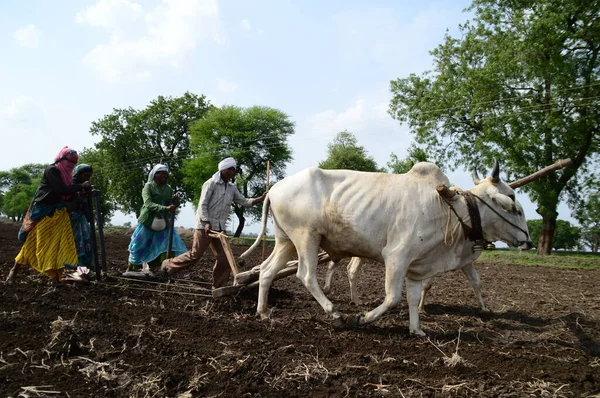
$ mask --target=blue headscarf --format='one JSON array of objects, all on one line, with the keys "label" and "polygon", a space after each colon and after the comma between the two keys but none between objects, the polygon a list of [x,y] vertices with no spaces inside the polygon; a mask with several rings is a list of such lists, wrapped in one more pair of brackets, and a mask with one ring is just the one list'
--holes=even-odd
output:
[{"label": "blue headscarf", "polygon": [[159,164],[155,165],[149,174],[148,178],[148,182],[153,182],[154,180],[155,175],[157,172],[164,171],[168,172],[168,166],[167,166],[163,164]]},{"label": "blue headscarf", "polygon": [[78,180],[79,174],[85,171],[88,171],[93,172],[93,170],[91,166],[87,164],[83,163],[76,165],[75,167],[72,174],[73,178],[73,183],[82,183],[85,181],[80,181]]}]

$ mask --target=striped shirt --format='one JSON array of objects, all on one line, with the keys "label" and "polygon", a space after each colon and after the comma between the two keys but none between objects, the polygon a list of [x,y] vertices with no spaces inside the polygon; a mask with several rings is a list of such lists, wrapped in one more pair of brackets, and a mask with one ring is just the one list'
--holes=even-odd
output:
[{"label": "striped shirt", "polygon": [[216,183],[212,177],[203,184],[196,216],[196,229],[201,229],[205,226],[203,221],[210,221],[211,229],[219,231],[225,231],[227,220],[231,211],[232,202],[245,207],[251,207],[253,203],[253,199],[247,199],[240,193],[236,185],[231,182],[225,183],[221,178]]}]

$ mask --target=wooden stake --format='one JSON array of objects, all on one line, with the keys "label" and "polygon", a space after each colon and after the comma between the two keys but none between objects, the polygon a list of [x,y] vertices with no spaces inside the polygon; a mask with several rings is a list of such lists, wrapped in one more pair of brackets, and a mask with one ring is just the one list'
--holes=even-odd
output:
[{"label": "wooden stake", "polygon": [[[266,191],[268,194],[270,183],[270,160],[267,160],[266,171]],[[266,230],[264,236],[263,234],[262,251],[262,259],[260,260],[264,261],[266,252]],[[268,215],[267,213],[267,217],[268,219]]]}]

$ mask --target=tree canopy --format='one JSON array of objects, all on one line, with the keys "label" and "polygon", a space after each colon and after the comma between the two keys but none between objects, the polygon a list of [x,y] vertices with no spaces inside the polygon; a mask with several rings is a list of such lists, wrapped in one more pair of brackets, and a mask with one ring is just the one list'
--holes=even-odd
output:
[{"label": "tree canopy", "polygon": [[0,212],[11,218],[14,221],[21,221],[26,213],[28,208],[32,201],[45,169],[48,165],[38,164],[26,164],[26,165],[6,171],[0,172],[0,191],[2,191],[2,202],[0,208]]},{"label": "tree canopy", "polygon": [[151,102],[145,109],[137,110],[132,108],[114,109],[112,113],[92,123],[91,133],[100,137],[100,141],[95,145],[101,164],[91,164],[94,168],[94,178],[107,182],[107,196],[116,203],[122,211],[139,213],[143,204],[141,192],[151,168],[158,163],[166,163],[170,169],[169,183],[181,196],[183,200],[189,200],[194,194],[191,188],[183,183],[183,161],[190,156],[189,127],[191,123],[202,118],[211,107],[205,97],[186,92],[182,97],[159,97]]},{"label": "tree canopy", "polygon": [[578,208],[574,215],[581,226],[582,242],[589,247],[592,252],[598,252],[600,245],[600,191],[596,190],[588,190],[585,197],[582,201],[582,205]]},{"label": "tree canopy", "polygon": [[369,156],[367,151],[363,146],[359,146],[355,135],[347,131],[342,131],[335,136],[332,142],[328,144],[328,158],[318,164],[318,167],[324,169],[342,169],[373,172],[386,171],[378,167],[373,157]]},{"label": "tree canopy", "polygon": [[[230,156],[236,159],[237,165],[236,184],[243,195],[250,198],[260,196],[266,188],[267,159],[270,163],[270,179],[276,181],[284,177],[286,164],[292,160],[292,151],[287,142],[290,135],[294,134],[294,124],[285,113],[277,109],[261,106],[246,108],[231,106],[225,106],[220,108],[212,108],[203,119],[196,121],[190,128],[192,157],[185,162],[185,183],[191,188],[193,200],[196,204],[200,196],[202,184],[216,172],[218,163],[223,159]],[[256,206],[248,209],[234,204],[234,211],[240,221],[234,235],[239,236],[245,224],[245,215],[247,211],[254,218],[260,218],[260,207]]]},{"label": "tree canopy", "polygon": [[408,172],[416,163],[429,161],[426,153],[423,149],[416,146],[417,145],[412,144],[408,149],[406,158],[402,159],[402,160],[398,158],[396,154],[392,153],[390,156],[390,161],[386,164],[391,173],[398,174],[403,174]]},{"label": "tree canopy", "polygon": [[577,186],[597,165],[600,106],[599,56],[600,48],[600,2],[583,0],[545,0],[516,2],[507,0],[474,0],[470,9],[474,14],[474,19],[462,25],[460,38],[446,36],[443,43],[433,50],[433,71],[391,81],[392,98],[389,113],[402,122],[407,122],[418,143],[440,163],[451,169],[461,166],[474,167],[489,166],[498,158],[510,178],[523,177],[564,158],[574,159],[573,165],[560,172],[551,174],[522,188],[527,192],[543,219],[542,237],[538,246],[538,254],[549,253],[556,224],[558,203],[564,195],[578,196]]},{"label": "tree canopy", "polygon": [[[556,228],[552,246],[554,250],[569,250],[578,249],[580,245],[581,230],[580,227],[572,225],[569,221],[559,219],[556,224]],[[539,219],[527,220],[528,227],[533,244],[538,244],[540,238],[543,224],[543,220]]]}]

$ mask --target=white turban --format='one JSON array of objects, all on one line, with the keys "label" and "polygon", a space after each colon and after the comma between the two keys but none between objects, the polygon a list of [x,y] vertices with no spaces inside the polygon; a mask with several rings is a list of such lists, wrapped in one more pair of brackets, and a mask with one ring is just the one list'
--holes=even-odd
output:
[{"label": "white turban", "polygon": [[154,178],[156,173],[161,171],[165,171],[168,172],[168,168],[166,165],[162,164],[158,164],[156,165],[155,165],[149,174],[148,178],[148,182],[150,182],[154,181]]},{"label": "white turban", "polygon": [[229,157],[224,159],[218,164],[218,171],[213,175],[213,179],[216,183],[217,182],[221,179],[220,174],[221,171],[237,166],[235,159],[231,157]]}]

